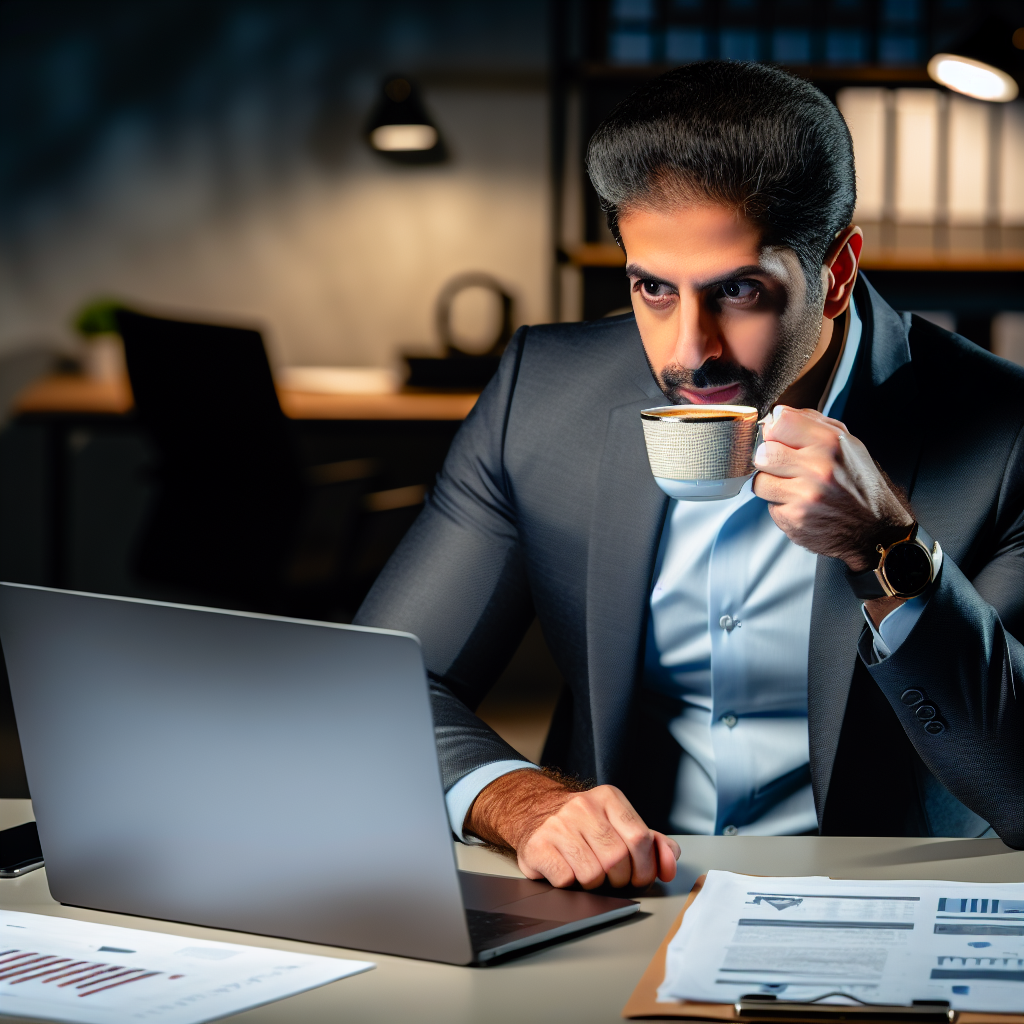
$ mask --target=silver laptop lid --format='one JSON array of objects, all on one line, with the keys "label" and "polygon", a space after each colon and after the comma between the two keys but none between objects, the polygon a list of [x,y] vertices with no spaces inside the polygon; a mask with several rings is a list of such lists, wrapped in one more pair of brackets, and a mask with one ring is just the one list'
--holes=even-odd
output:
[{"label": "silver laptop lid", "polygon": [[418,642],[410,634],[0,584],[0,632],[51,893],[65,904],[455,963],[472,960],[436,753],[425,671]]}]

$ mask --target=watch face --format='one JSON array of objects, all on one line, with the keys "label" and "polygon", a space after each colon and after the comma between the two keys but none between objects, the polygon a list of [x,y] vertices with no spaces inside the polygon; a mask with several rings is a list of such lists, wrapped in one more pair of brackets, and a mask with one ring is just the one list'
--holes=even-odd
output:
[{"label": "watch face", "polygon": [[916,543],[911,542],[898,544],[891,549],[885,559],[884,576],[897,595],[916,594],[925,588],[930,581],[933,567],[930,557],[922,547]]}]

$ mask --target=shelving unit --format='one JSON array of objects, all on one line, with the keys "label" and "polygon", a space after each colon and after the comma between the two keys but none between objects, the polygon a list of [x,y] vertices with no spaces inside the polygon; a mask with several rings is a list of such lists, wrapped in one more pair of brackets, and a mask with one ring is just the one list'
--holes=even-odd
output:
[{"label": "shelving unit", "polygon": [[[618,0],[584,3],[556,0],[553,7],[551,96],[553,209],[556,265],[552,303],[563,318],[596,319],[629,305],[628,287],[621,270],[625,258],[612,239],[582,163],[587,140],[613,107],[643,82],[675,66],[663,58],[669,49],[669,33],[677,29],[703,34],[705,57],[727,57],[727,32],[746,32],[759,60],[771,60],[781,31],[802,32],[808,40],[809,62],[783,65],[792,73],[811,81],[834,100],[842,88],[861,86],[888,88],[934,88],[923,66],[929,55],[962,31],[966,23],[992,5],[982,2],[956,7],[933,0],[900,5],[878,0],[861,0],[860,4],[781,2],[760,0],[656,0],[625,3]],[[1024,228],[921,226],[891,223],[866,223],[862,266],[885,297],[898,308],[949,310],[971,339],[988,348],[991,317],[999,311],[1024,310]],[[649,35],[651,62],[629,64],[611,53],[616,31]],[[825,59],[839,52],[830,42],[844,35],[863,39],[860,64]],[[905,41],[903,64],[892,59],[899,39]],[[646,22],[636,13],[648,10]]]}]

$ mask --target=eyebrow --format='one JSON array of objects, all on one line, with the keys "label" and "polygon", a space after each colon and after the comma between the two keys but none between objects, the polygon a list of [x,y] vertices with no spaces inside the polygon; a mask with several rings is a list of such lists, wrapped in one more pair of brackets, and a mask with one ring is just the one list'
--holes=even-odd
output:
[{"label": "eyebrow", "polygon": [[[705,290],[714,286],[741,278],[752,273],[767,274],[771,276],[765,268],[755,263],[737,268],[711,279],[701,282],[696,285],[697,290]],[[633,277],[652,281],[672,287],[677,287],[674,283],[649,272],[638,264],[630,263],[625,268],[626,277]]]}]

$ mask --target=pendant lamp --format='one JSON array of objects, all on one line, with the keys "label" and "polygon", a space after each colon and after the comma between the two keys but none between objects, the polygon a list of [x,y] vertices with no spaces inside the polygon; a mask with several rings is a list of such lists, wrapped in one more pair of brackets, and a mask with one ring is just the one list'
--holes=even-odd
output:
[{"label": "pendant lamp", "polygon": [[1010,102],[1018,96],[1020,83],[1024,74],[1024,27],[1017,28],[1002,19],[991,18],[982,22],[976,30],[965,36],[950,47],[950,51],[935,54],[928,63],[927,69],[931,78],[954,91],[979,100],[994,102]]},{"label": "pendant lamp", "polygon": [[429,117],[415,85],[407,76],[395,75],[387,78],[383,83],[378,101],[367,124],[366,137],[371,148],[387,158],[397,162],[413,164],[437,163],[446,158],[445,146],[438,130]]}]

